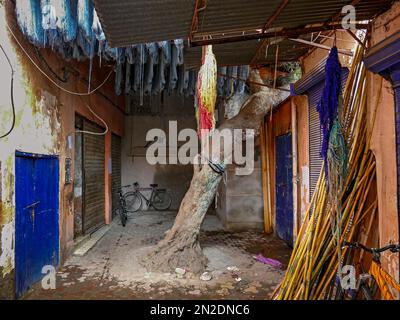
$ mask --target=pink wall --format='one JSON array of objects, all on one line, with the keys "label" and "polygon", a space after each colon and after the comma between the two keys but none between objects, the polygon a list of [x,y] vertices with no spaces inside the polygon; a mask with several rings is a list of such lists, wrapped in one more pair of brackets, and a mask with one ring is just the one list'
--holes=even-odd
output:
[{"label": "pink wall", "polygon": [[[395,129],[394,96],[391,84],[379,76],[368,72],[369,82],[368,95],[368,113],[370,117],[369,130],[373,129],[371,144],[371,149],[375,154],[377,166],[377,181],[379,213],[379,228],[380,244],[385,245],[389,243],[398,243],[399,239],[397,201],[397,177],[396,162]],[[400,3],[396,2],[390,10],[378,17],[373,23],[371,39],[371,47],[392,34],[400,30]],[[382,258],[382,262],[385,269],[398,280],[399,274],[399,254],[385,253]],[[372,125],[372,113],[377,106],[377,112],[375,126]]]}]

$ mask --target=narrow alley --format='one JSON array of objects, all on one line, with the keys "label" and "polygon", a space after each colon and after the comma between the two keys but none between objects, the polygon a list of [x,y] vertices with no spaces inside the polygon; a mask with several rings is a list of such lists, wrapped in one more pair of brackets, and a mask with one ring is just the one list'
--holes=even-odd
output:
[{"label": "narrow alley", "polygon": [[[25,295],[24,299],[188,299],[267,299],[283,276],[291,251],[283,241],[260,233],[248,232],[232,233],[224,231],[215,215],[207,215],[202,228],[200,242],[209,261],[207,269],[212,278],[208,280],[202,280],[197,276],[188,272],[184,274],[174,273],[157,273],[147,272],[145,267],[139,262],[151,246],[155,245],[163,238],[163,234],[172,226],[176,212],[164,212],[144,211],[129,219],[125,229],[119,221],[114,221],[106,235],[84,256],[71,256],[57,273],[56,290],[43,290],[41,284],[37,284]],[[261,263],[253,258],[258,255],[267,253],[270,258],[278,260],[282,263],[282,267],[274,267]]]},{"label": "narrow alley", "polygon": [[400,300],[400,1],[386,0],[222,0],[0,0],[0,300],[65,300],[143,300],[215,301],[254,300],[346,300]]}]

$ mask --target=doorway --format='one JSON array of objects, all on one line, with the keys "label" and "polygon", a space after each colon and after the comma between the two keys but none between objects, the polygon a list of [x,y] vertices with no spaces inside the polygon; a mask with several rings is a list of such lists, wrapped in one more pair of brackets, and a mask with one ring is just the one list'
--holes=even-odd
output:
[{"label": "doorway", "polygon": [[15,159],[15,199],[16,205],[15,238],[15,248],[16,294],[17,298],[22,296],[31,286],[42,278],[42,267],[50,265],[56,268],[59,262],[59,160],[57,156],[39,155],[20,152],[16,152]]},{"label": "doorway", "polygon": [[293,246],[293,187],[292,180],[293,176],[292,149],[292,133],[288,133],[276,137],[276,232],[279,238],[285,241],[288,245]]}]

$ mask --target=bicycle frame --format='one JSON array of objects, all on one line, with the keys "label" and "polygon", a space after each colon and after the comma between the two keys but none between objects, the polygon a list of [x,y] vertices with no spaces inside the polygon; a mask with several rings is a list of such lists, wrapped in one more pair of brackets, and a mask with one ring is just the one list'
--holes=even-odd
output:
[{"label": "bicycle frame", "polygon": [[[379,283],[377,276],[372,272],[371,274],[371,268],[367,273],[363,270],[357,283],[357,287],[355,291],[352,295],[352,299],[356,299],[360,290],[363,294],[366,300],[373,300],[375,295],[378,288],[383,294],[383,286],[387,286],[387,283]],[[380,265],[380,261],[381,253],[385,251],[390,251],[394,253],[400,251],[400,245],[395,245],[393,244],[385,246],[381,248],[369,248],[359,243],[352,243],[346,242],[344,247],[348,247],[350,249],[361,249],[368,252],[372,254],[372,263],[376,265],[376,267],[381,269]],[[372,280],[371,285],[370,285],[369,281]],[[389,275],[386,276],[390,277],[394,281]]]},{"label": "bicycle frame", "polygon": [[[145,200],[147,206],[149,206],[152,204],[152,200],[156,189],[155,187],[135,187],[135,188],[134,192],[140,196]],[[149,198],[145,198],[147,197],[140,191],[151,191],[151,194]]]}]

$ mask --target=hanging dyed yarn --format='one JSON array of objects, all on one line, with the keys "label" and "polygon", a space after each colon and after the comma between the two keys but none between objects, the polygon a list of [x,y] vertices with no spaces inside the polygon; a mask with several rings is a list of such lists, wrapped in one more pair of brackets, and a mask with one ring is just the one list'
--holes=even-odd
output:
[{"label": "hanging dyed yarn", "polygon": [[217,63],[212,50],[212,46],[206,46],[205,53],[202,64],[198,74],[196,98],[197,100],[197,108],[196,112],[198,123],[198,132],[201,137],[215,126],[214,112],[217,95]]},{"label": "hanging dyed yarn", "polygon": [[[95,9],[93,0],[15,0],[15,12],[18,24],[22,32],[31,43],[40,48],[46,47],[51,49],[66,60],[74,59],[78,61],[84,61],[90,59],[90,66],[94,63],[93,59],[98,55],[100,68],[103,62],[116,63],[115,92],[117,96],[124,92],[131,95],[139,95],[142,104],[144,94],[158,94],[164,90],[170,94],[175,91],[181,95],[192,96],[196,94],[197,70],[188,70],[184,64],[184,39],[176,39],[172,41],[163,41],[144,44],[137,44],[126,47],[111,47],[107,40],[98,15]],[[220,78],[220,87],[223,88],[228,83],[230,93],[232,86],[232,79]],[[235,90],[242,90],[245,84],[233,86]],[[202,120],[206,118],[207,114],[203,114]],[[240,69],[231,65],[231,69]],[[205,127],[212,127],[212,122]]]},{"label": "hanging dyed yarn", "polygon": [[341,110],[342,97],[341,84],[341,67],[336,46],[331,49],[326,65],[325,70],[326,74],[325,85],[321,99],[317,107],[320,117],[320,123],[323,136],[321,151],[321,155],[324,160],[324,164],[326,187],[328,194],[328,201],[332,208],[330,219],[333,238],[336,243],[338,258],[338,275],[341,276],[342,256],[340,240],[342,236],[342,232],[341,228],[342,222],[342,209],[339,197],[342,193],[345,180],[347,173],[347,163],[348,155],[346,142],[342,133],[342,129],[339,118],[339,110]]},{"label": "hanging dyed yarn", "polygon": [[325,66],[325,74],[326,72],[325,84],[321,98],[316,109],[319,114],[321,131],[322,131],[322,137],[321,156],[324,161],[325,176],[327,180],[329,176],[328,171],[328,156],[327,156],[329,144],[329,138],[330,132],[338,113],[338,105],[341,88],[341,66],[339,60],[337,47],[335,45],[331,50]]}]

